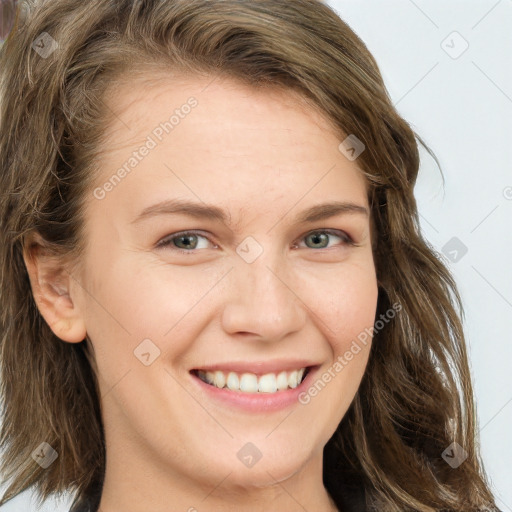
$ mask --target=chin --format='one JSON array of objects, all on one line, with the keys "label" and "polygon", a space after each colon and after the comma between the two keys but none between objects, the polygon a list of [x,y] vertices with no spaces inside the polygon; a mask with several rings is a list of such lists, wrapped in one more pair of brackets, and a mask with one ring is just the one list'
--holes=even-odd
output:
[{"label": "chin", "polygon": [[[277,440],[273,443],[264,438],[253,443],[247,440],[235,442],[237,449],[234,451],[230,448],[214,456],[214,461],[211,466],[217,483],[224,476],[230,475],[225,482],[232,486],[247,489],[252,488],[257,489],[272,486],[279,482],[285,481],[306,468],[309,464],[314,465],[313,459],[315,454],[311,451],[306,451],[303,437],[298,436],[296,443],[283,444]],[[321,458],[322,450],[319,451]],[[230,454],[227,458],[226,453]]]}]

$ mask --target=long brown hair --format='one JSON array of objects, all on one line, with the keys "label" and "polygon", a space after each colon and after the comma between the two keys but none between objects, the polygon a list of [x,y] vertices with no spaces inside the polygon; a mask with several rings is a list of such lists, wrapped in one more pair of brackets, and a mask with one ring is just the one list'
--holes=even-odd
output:
[{"label": "long brown hair", "polygon": [[[418,142],[426,146],[394,109],[376,63],[364,44],[330,7],[313,0],[55,0],[25,0],[18,9],[16,23],[0,53],[0,223],[0,352],[3,419],[0,435],[3,479],[12,479],[0,505],[32,486],[42,501],[52,494],[75,490],[78,501],[102,485],[106,457],[97,379],[88,343],[64,343],[55,336],[38,311],[22,255],[29,233],[40,233],[48,250],[78,263],[84,246],[84,200],[94,177],[98,145],[109,117],[103,100],[111,85],[146,69],[179,70],[210,76],[228,76],[252,85],[293,89],[322,111],[343,134],[354,134],[366,147],[357,161],[367,180],[376,239],[374,251],[379,287],[377,318],[398,303],[402,311],[375,333],[368,365],[356,397],[324,451],[324,484],[340,508],[349,511],[355,495],[364,490],[367,510],[392,511],[463,511],[496,509],[478,452],[475,405],[461,318],[462,310],[456,286],[445,265],[421,235],[413,190],[419,167]],[[30,455],[44,441],[58,453],[57,461],[44,470]],[[468,458],[455,469],[441,455],[455,442]]]}]

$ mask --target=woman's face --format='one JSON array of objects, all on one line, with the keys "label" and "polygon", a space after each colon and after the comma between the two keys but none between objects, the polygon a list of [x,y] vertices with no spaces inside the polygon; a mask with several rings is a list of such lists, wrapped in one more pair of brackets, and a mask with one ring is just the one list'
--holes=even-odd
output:
[{"label": "woman's face", "polygon": [[[226,79],[183,78],[146,84],[136,83],[119,87],[106,104],[117,116],[108,128],[95,187],[87,198],[86,231],[88,246],[74,293],[96,355],[107,444],[107,464],[123,464],[123,471],[161,472],[204,484],[209,489],[224,479],[237,487],[262,487],[303,471],[321,473],[322,451],[352,402],[367,364],[370,342],[349,359],[345,357],[359,334],[374,324],[377,299],[377,284],[371,245],[367,197],[362,171],[337,148],[342,141],[323,117],[303,104],[296,93],[254,89]],[[296,386],[305,368],[305,381]]]}]

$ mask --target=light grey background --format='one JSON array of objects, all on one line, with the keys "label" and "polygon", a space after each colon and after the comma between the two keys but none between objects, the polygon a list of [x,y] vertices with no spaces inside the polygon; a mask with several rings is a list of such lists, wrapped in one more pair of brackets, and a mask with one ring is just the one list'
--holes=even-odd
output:
[{"label": "light grey background", "polygon": [[[425,236],[438,251],[443,252],[459,286],[466,312],[465,324],[474,379],[482,456],[500,508],[512,512],[512,443],[510,437],[512,422],[512,344],[509,330],[512,316],[511,228],[512,212],[512,0],[330,0],[330,4],[365,42],[377,60],[392,99],[399,111],[434,151],[440,160],[445,179],[444,187],[439,170],[429,155],[422,151],[422,165],[416,191]],[[6,512],[31,512],[36,510],[31,494],[27,492],[1,508]],[[61,506],[49,501],[41,510],[45,512],[67,512],[70,500],[64,500]]]}]

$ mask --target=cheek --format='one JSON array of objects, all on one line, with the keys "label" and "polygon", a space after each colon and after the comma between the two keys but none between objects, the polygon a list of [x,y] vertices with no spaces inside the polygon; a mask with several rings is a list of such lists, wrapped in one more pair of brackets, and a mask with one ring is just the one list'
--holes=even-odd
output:
[{"label": "cheek", "polygon": [[222,278],[223,272],[221,268],[201,270],[193,266],[173,266],[144,255],[128,258],[121,255],[112,255],[109,259],[90,266],[92,270],[87,278],[90,288],[87,301],[87,333],[94,343],[99,359],[101,352],[106,365],[110,361],[116,361],[108,373],[122,374],[134,361],[134,352],[143,340],[150,339],[161,352],[166,353],[176,360],[188,347],[189,341],[203,326],[206,316],[200,305],[208,295],[213,295],[216,283]]},{"label": "cheek", "polygon": [[318,319],[317,325],[324,334],[330,345],[334,356],[344,353],[361,334],[367,332],[374,324],[377,305],[378,287],[373,265],[355,266],[356,265],[341,269],[338,273],[331,272],[330,279],[323,278],[316,281],[315,286],[307,287],[311,290],[317,290],[310,297],[309,302],[314,305],[312,317]]},{"label": "cheek", "polygon": [[330,280],[325,275],[316,279],[316,287],[308,286],[310,290],[317,290],[309,298],[311,304],[316,304],[309,318],[316,318],[316,325],[329,345],[330,356],[319,370],[314,379],[310,381],[308,388],[299,396],[299,402],[304,405],[309,417],[318,418],[325,417],[325,423],[320,426],[325,443],[332,435],[347,411],[356,394],[367,365],[372,340],[370,328],[374,326],[378,294],[378,287],[373,265],[348,266],[339,268],[337,272],[330,271]]}]

